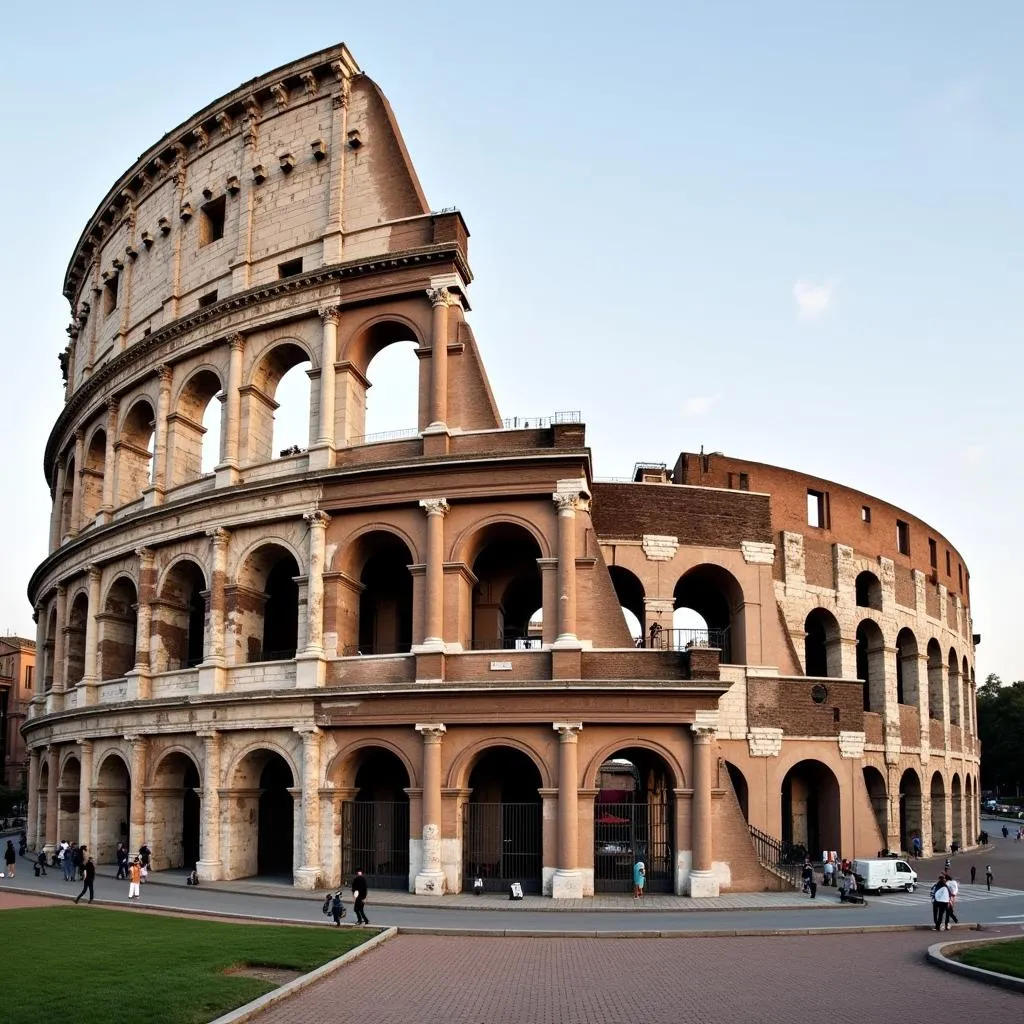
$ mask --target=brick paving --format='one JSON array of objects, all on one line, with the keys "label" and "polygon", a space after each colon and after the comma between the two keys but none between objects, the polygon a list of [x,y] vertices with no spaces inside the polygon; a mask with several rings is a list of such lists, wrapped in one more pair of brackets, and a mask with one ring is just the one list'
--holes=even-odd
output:
[{"label": "brick paving", "polygon": [[64,901],[43,896],[35,896],[22,893],[0,891],[0,910],[31,908],[60,905],[64,905]]},{"label": "brick paving", "polygon": [[368,1018],[376,1024],[419,1024],[423,1021],[443,1021],[447,1024],[746,1024],[790,1024],[794,1021],[826,1021],[830,1024],[892,1024],[899,1021],[926,1021],[930,1024],[962,1024],[966,1020],[984,1020],[986,1024],[1019,1023],[1024,1007],[1021,996],[947,973],[924,963],[924,953],[936,936],[931,931],[801,937],[670,939],[449,938],[401,935],[256,1018],[260,1024],[304,1024],[315,1019]]}]

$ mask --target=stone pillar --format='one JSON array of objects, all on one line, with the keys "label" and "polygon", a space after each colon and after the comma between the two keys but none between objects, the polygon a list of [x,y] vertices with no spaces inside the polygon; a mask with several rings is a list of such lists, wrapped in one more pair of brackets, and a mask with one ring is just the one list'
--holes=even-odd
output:
[{"label": "stone pillar", "polygon": [[428,430],[447,430],[447,365],[448,309],[454,299],[446,287],[428,289],[427,293],[432,305],[431,389],[429,423]]},{"label": "stone pillar", "polygon": [[202,778],[200,857],[196,867],[200,881],[204,882],[220,880],[223,876],[220,848],[220,762],[221,734],[213,729],[195,733],[204,741],[204,760]]},{"label": "stone pillar", "polygon": [[109,522],[114,506],[114,484],[116,476],[116,450],[115,446],[120,402],[112,397],[107,404],[107,412],[106,441],[101,511],[103,522]]},{"label": "stone pillar", "polygon": [[552,645],[556,639],[558,623],[557,615],[558,593],[557,585],[558,575],[558,558],[538,558],[537,562],[541,575],[542,601],[542,644],[546,647]]},{"label": "stone pillar", "polygon": [[294,883],[297,888],[311,890],[319,887],[322,873],[320,839],[320,821],[319,774],[322,733],[314,726],[295,727],[295,732],[302,736],[303,748],[302,775],[302,865],[294,871]]},{"label": "stone pillar", "polygon": [[718,880],[714,873],[712,863],[713,850],[712,841],[711,795],[712,785],[712,741],[715,734],[717,713],[698,712],[698,720],[691,725],[693,736],[693,798],[691,808],[691,830],[692,868],[690,874],[689,895],[694,898],[718,897],[720,891]]},{"label": "stone pillar", "polygon": [[32,748],[29,753],[28,802],[28,811],[26,829],[26,837],[28,849],[33,851],[37,849],[39,800],[38,795],[40,760],[40,754],[38,748]]},{"label": "stone pillar", "polygon": [[245,336],[235,333],[229,340],[229,358],[227,387],[225,391],[224,426],[221,447],[221,462],[216,468],[216,486],[233,484],[238,481],[239,458],[239,440],[241,409],[241,394],[242,368]]},{"label": "stone pillar", "polygon": [[59,840],[57,832],[58,820],[58,795],[59,751],[56,745],[51,744],[47,749],[48,753],[48,776],[45,831],[45,849],[48,854],[55,848]]},{"label": "stone pillar", "polygon": [[578,802],[578,734],[582,727],[582,722],[554,722],[553,727],[559,734],[558,823],[558,865],[552,880],[552,897],[556,899],[567,898],[583,898],[583,877],[578,869],[578,835],[579,825]]},{"label": "stone pillar", "polygon": [[445,498],[422,499],[418,505],[426,511],[427,523],[425,582],[425,635],[422,648],[444,649],[444,604],[443,600],[444,578],[444,519],[450,508]]},{"label": "stone pillar", "polygon": [[323,652],[323,618],[324,588],[323,577],[325,558],[325,533],[330,520],[326,512],[314,510],[304,514],[304,519],[309,525],[309,567],[307,591],[307,617],[308,621],[306,653],[322,656]]},{"label": "stone pillar", "polygon": [[123,738],[131,744],[130,811],[130,830],[128,847],[130,851],[137,851],[146,839],[145,777],[147,765],[147,756],[148,737],[139,735],[127,735]]},{"label": "stone pillar", "polygon": [[60,546],[62,539],[63,502],[66,482],[66,469],[63,461],[58,461],[55,484],[55,499],[52,506],[49,545],[49,551],[54,551]]},{"label": "stone pillar", "polygon": [[89,565],[88,570],[89,586],[84,659],[84,672],[81,682],[83,698],[78,705],[95,703],[96,687],[98,680],[98,624],[100,612],[100,592],[102,571],[98,565]]},{"label": "stone pillar", "polygon": [[208,596],[208,609],[204,641],[204,660],[198,670],[199,693],[221,693],[226,688],[226,672],[225,635],[226,631],[225,602],[225,586],[227,566],[227,555],[230,538],[230,532],[222,528],[214,528],[206,532],[211,541],[210,565],[211,569]]},{"label": "stone pillar", "polygon": [[[43,600],[35,604],[33,617],[36,624],[36,659],[34,679],[33,702],[38,705],[45,702],[45,683],[47,664],[46,641],[46,631],[47,623],[46,604]],[[28,708],[28,715],[42,713],[40,708],[34,709]],[[52,660],[52,650],[49,656]]]},{"label": "stone pillar", "polygon": [[56,589],[55,610],[54,665],[53,680],[50,694],[47,699],[47,713],[63,709],[63,694],[66,688],[67,669],[66,660],[66,644],[67,606],[66,584],[58,583]]},{"label": "stone pillar", "polygon": [[156,414],[154,446],[154,462],[153,485],[147,494],[151,495],[149,504],[161,504],[166,486],[168,453],[167,444],[170,391],[172,379],[172,369],[167,365],[161,365],[158,370],[158,396]]},{"label": "stone pillar", "polygon": [[322,265],[327,266],[341,262],[343,249],[342,214],[344,202],[345,160],[347,145],[347,114],[350,91],[349,70],[339,61],[332,65],[340,90],[332,97],[332,114],[329,146],[330,176],[328,214],[323,240]]},{"label": "stone pillar", "polygon": [[80,846],[84,842],[91,851],[93,847],[92,828],[92,791],[93,757],[93,740],[83,739],[80,741],[80,780],[78,825]]},{"label": "stone pillar", "polygon": [[414,887],[416,895],[441,895],[445,893],[446,879],[442,869],[441,848],[441,746],[446,727],[442,723],[415,724],[416,731],[420,732],[423,738],[422,789],[422,867],[415,879]]},{"label": "stone pillar", "polygon": [[70,532],[72,536],[76,535],[82,528],[81,516],[82,512],[84,453],[84,430],[80,429],[75,432],[75,471],[72,483],[73,490],[72,497],[71,527]]},{"label": "stone pillar", "polygon": [[579,647],[579,642],[576,633],[576,511],[580,504],[579,490],[560,490],[552,494],[557,510],[558,519],[557,614],[557,632],[555,646]]},{"label": "stone pillar", "polygon": [[335,444],[335,396],[338,328],[341,316],[339,307],[332,306],[319,309],[322,325],[321,366],[320,378],[319,417],[316,444],[333,448]]}]

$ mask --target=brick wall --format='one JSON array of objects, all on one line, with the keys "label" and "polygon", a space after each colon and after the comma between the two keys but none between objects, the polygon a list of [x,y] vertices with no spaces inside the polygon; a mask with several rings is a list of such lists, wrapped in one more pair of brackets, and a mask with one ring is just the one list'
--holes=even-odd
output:
[{"label": "brick wall", "polygon": [[755,678],[747,679],[747,714],[750,727],[765,727],[782,728],[787,736],[837,736],[840,731],[860,731],[864,717],[861,683],[830,680],[824,683],[828,691],[825,702],[817,705],[811,697],[815,681],[798,678],[777,677]]}]

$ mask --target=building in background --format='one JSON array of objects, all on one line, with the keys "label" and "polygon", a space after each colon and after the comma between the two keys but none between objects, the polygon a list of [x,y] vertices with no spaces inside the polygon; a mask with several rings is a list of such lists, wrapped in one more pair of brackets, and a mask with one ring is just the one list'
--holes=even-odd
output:
[{"label": "building in background", "polygon": [[28,756],[21,730],[35,687],[36,646],[34,641],[14,636],[0,637],[0,764],[3,768],[2,782],[8,788],[18,790],[27,789]]}]

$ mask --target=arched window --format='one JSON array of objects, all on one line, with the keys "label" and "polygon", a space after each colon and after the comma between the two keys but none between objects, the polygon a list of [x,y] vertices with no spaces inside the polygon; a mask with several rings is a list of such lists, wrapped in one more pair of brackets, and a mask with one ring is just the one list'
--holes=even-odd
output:
[{"label": "arched window", "polygon": [[540,646],[542,638],[531,631],[530,621],[543,604],[540,572],[536,561],[542,554],[535,539],[524,527],[511,523],[497,523],[485,527],[477,541],[472,571],[477,580],[472,594],[472,645],[474,649],[520,649]]},{"label": "arched window", "polygon": [[309,372],[310,360],[306,350],[292,342],[282,342],[261,358],[253,372],[249,386],[242,391],[240,434],[241,457],[244,464],[259,464],[304,450],[310,443],[312,412]]},{"label": "arched window", "polygon": [[903,628],[898,632],[896,644],[897,692],[898,703],[918,706],[920,689],[918,649],[915,634],[908,628]]},{"label": "arched window", "polygon": [[93,433],[86,451],[81,483],[82,490],[81,505],[81,527],[88,525],[97,517],[102,505],[105,469],[106,449],[106,435],[104,430],[100,429]]},{"label": "arched window", "polygon": [[883,635],[878,625],[872,620],[863,620],[857,627],[856,636],[857,644],[856,653],[858,678],[864,682],[864,711],[883,713],[885,709],[884,644]]},{"label": "arched window", "polygon": [[629,570],[617,565],[610,565],[608,569],[628,630],[635,643],[641,646],[662,646],[661,639],[664,630],[660,628],[649,635],[646,632],[645,593],[643,585],[637,576]]},{"label": "arched window", "polygon": [[743,609],[743,592],[737,580],[728,570],[713,564],[701,564],[687,571],[679,580],[674,588],[673,647],[685,648],[689,645],[703,645],[720,648],[722,663],[743,664],[745,660],[745,625]]},{"label": "arched window", "polygon": [[199,565],[190,560],[183,560],[176,563],[168,574],[162,586],[158,605],[154,610],[154,626],[155,640],[153,653],[156,671],[175,670],[198,665],[204,659],[206,603],[204,596],[206,585],[204,574]]},{"label": "arched window", "polygon": [[948,659],[948,688],[949,710],[949,722],[954,725],[959,725],[961,721],[961,700],[959,662],[955,649],[950,648]]},{"label": "arched window", "polygon": [[103,612],[99,617],[99,635],[100,679],[116,679],[125,676],[135,665],[138,596],[135,586],[130,579],[121,577],[110,587]]},{"label": "arched window", "polygon": [[945,703],[944,694],[944,668],[941,650],[937,641],[932,637],[927,646],[927,666],[929,705],[929,718],[938,721],[942,721]]},{"label": "arched window", "polygon": [[839,626],[835,616],[825,609],[817,608],[811,611],[805,621],[805,673],[809,676],[840,678],[842,673],[841,660],[841,640]]},{"label": "arched window", "polygon": [[221,380],[211,369],[202,369],[189,378],[178,399],[177,407],[169,419],[168,446],[170,458],[168,486],[172,487],[185,483],[213,470],[220,460],[220,426],[223,403],[219,399],[222,392]]},{"label": "arched window", "polygon": [[119,506],[139,500],[152,481],[155,414],[148,400],[141,400],[131,406],[122,425],[117,447],[118,453],[118,474]]},{"label": "arched window", "polygon": [[417,343],[411,339],[390,344],[374,356],[368,367],[366,375],[370,385],[366,394],[365,423],[365,438],[370,441],[375,439],[386,440],[394,433],[414,433],[417,428],[419,397],[420,360],[416,357]]},{"label": "arched window", "polygon": [[880,581],[876,575],[868,571],[863,571],[856,576],[855,589],[856,606],[882,610],[882,595]]},{"label": "arched window", "polygon": [[228,605],[235,623],[237,662],[292,659],[296,654],[298,630],[298,588],[295,578],[299,576],[299,566],[290,551],[278,544],[270,542],[252,551],[239,571],[237,586],[229,588]]}]

